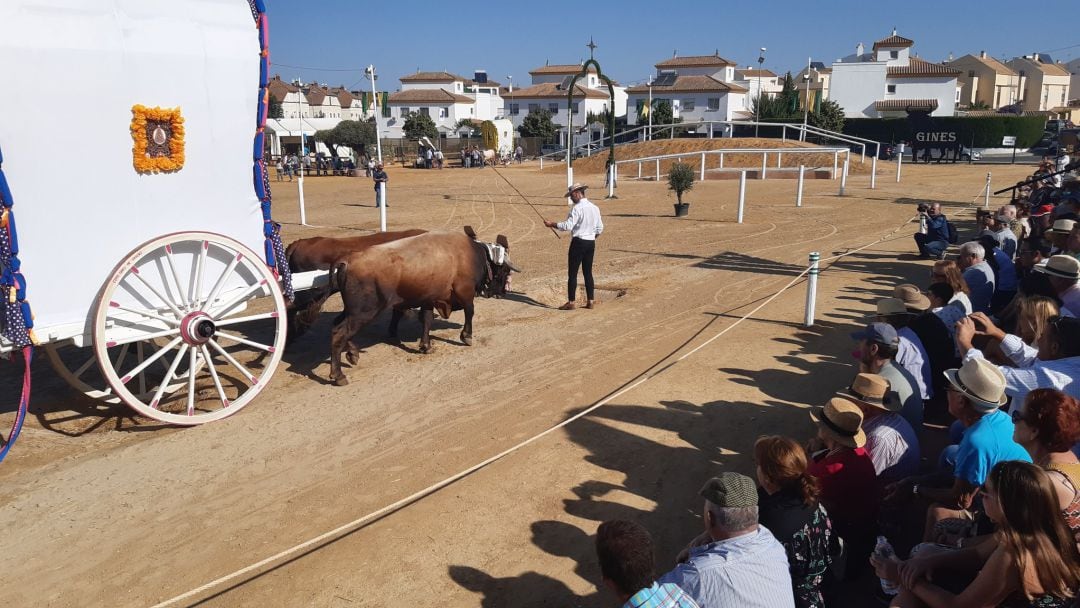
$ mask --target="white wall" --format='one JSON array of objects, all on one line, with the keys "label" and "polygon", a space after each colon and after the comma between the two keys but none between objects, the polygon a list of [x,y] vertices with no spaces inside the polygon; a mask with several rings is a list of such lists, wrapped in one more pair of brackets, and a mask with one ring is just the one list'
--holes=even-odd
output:
[{"label": "white wall", "polygon": [[[735,111],[744,110],[747,97],[745,93],[721,92],[698,92],[676,93],[666,92],[662,95],[657,95],[655,90],[653,100],[662,99],[678,99],[680,108],[676,116],[682,119],[684,123],[690,123],[702,121],[718,121],[733,120]],[[626,107],[628,125],[638,125],[637,107],[638,101],[648,103],[649,97],[647,93],[635,93],[628,96]],[[718,110],[708,110],[708,102],[709,98],[719,98],[719,106]],[[686,110],[686,100],[694,100],[694,110]]]},{"label": "white wall", "polygon": [[895,84],[896,88],[895,94],[887,94],[882,98],[909,99],[936,99],[939,107],[930,115],[935,116],[951,116],[955,115],[957,79],[953,77],[921,77],[919,78],[904,78],[888,79],[886,84]]},{"label": "white wall", "polygon": [[860,62],[856,63],[832,63],[833,72],[830,85],[829,98],[839,104],[844,110],[846,117],[874,117],[878,115],[874,107],[874,102],[886,98],[886,83],[887,65],[883,62]]}]

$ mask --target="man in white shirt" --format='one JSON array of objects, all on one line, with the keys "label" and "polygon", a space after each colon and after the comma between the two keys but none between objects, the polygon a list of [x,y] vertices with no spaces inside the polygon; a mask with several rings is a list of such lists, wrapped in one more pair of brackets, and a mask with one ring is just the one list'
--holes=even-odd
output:
[{"label": "man in white shirt", "polygon": [[604,229],[599,208],[585,197],[586,184],[574,183],[565,194],[574,202],[566,220],[560,222],[544,221],[545,226],[563,231],[571,231],[572,237],[568,254],[568,300],[559,310],[572,310],[576,307],[577,275],[580,266],[584,278],[587,300],[585,308],[592,309],[595,305],[592,267],[595,249],[595,240]]},{"label": "man in white shirt", "polygon": [[1035,270],[1048,276],[1050,285],[1061,302],[1062,314],[1068,316],[1080,317],[1080,276],[1080,260],[1070,255],[1061,254],[1050,257],[1045,265],[1035,266]]}]

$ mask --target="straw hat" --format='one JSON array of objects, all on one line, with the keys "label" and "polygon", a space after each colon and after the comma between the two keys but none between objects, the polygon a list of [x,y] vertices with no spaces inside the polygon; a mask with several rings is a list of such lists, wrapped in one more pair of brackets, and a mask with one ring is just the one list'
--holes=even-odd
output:
[{"label": "straw hat", "polygon": [[579,182],[575,182],[569,187],[564,196],[569,197],[571,193],[578,190],[582,191],[587,190],[588,186],[584,184]]},{"label": "straw hat", "polygon": [[1006,381],[1003,373],[994,365],[981,358],[967,360],[959,369],[946,370],[944,374],[952,386],[959,392],[966,396],[976,409],[986,412],[993,411],[1006,403],[1005,386]]},{"label": "straw hat", "polygon": [[1074,220],[1068,219],[1060,219],[1055,221],[1051,229],[1046,231],[1046,234],[1061,235],[1067,236],[1072,230],[1076,223]]},{"label": "straw hat", "polygon": [[838,396],[872,407],[889,412],[897,412],[902,408],[902,404],[895,397],[895,393],[890,392],[890,383],[880,375],[867,373],[858,373],[849,388],[837,392]]},{"label": "straw hat", "polygon": [[931,306],[929,299],[924,295],[918,287],[912,284],[901,284],[894,288],[894,297],[901,300],[908,311],[921,313],[927,311]]},{"label": "straw hat", "polygon": [[1054,255],[1047,261],[1045,265],[1036,265],[1034,269],[1047,275],[1067,279],[1075,280],[1080,280],[1080,260],[1070,255]]},{"label": "straw hat", "polygon": [[903,314],[912,314],[907,308],[903,300],[896,298],[883,298],[877,301],[876,310],[876,316],[887,316]]},{"label": "straw hat", "polygon": [[853,448],[859,448],[864,446],[866,442],[866,436],[861,427],[863,416],[862,412],[856,404],[846,398],[834,397],[827,402],[825,406],[812,409],[810,413],[813,420],[818,423],[821,432],[840,444]]}]

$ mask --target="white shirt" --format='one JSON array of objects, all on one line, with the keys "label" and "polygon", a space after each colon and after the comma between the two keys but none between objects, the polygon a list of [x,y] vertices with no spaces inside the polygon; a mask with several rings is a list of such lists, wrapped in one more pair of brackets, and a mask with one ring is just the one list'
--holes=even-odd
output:
[{"label": "white shirt", "polygon": [[561,231],[571,231],[572,237],[591,241],[601,234],[604,228],[599,208],[586,198],[582,198],[572,207],[566,220],[555,225]]},{"label": "white shirt", "polygon": [[886,413],[867,419],[862,427],[867,437],[866,448],[869,453],[878,477],[885,481],[893,481],[917,474],[920,462],[920,451],[919,442],[915,432],[909,422],[897,413]]},{"label": "white shirt", "polygon": [[965,315],[969,315],[973,312],[971,300],[965,292],[956,292],[950,301],[950,304],[957,303],[963,307]]},{"label": "white shirt", "polygon": [[1067,315],[1063,312],[1063,316],[1070,316],[1080,317],[1080,285],[1074,284],[1058,296],[1062,303],[1062,309],[1068,313]]},{"label": "white shirt", "polygon": [[[1010,411],[1020,408],[1029,392],[1037,388],[1050,388],[1059,390],[1075,398],[1080,399],[1080,356],[1048,361],[1034,360],[1030,367],[1021,369],[1004,366],[997,367],[1004,374],[1006,382],[1005,393],[1011,398]],[[981,350],[972,348],[964,357],[964,362],[977,358],[984,358]]]},{"label": "white shirt", "polygon": [[917,382],[921,397],[924,401],[932,398],[929,358],[921,341],[910,327],[905,327],[898,330],[899,341],[897,354],[894,359],[897,364],[908,370]]}]

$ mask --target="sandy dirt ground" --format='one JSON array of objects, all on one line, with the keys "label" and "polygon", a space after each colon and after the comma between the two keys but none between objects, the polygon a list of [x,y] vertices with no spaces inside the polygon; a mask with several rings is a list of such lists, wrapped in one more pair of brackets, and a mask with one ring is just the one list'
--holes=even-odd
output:
[{"label": "sandy dirt ground", "polygon": [[[0,469],[0,567],[6,606],[144,606],[172,598],[384,507],[528,439],[650,374],[649,379],[587,415],[458,482],[361,528],[224,583],[174,605],[247,606],[609,606],[612,600],[600,593],[591,537],[600,521],[618,517],[640,520],[656,538],[659,571],[668,569],[677,550],[701,529],[699,486],[720,470],[754,471],[748,451],[760,434],[782,433],[804,438],[813,432],[806,412],[848,381],[854,370],[848,334],[896,282],[925,282],[928,263],[911,258],[914,205],[919,200],[943,200],[951,216],[969,220],[987,171],[977,166],[905,166],[903,183],[895,183],[895,164],[880,163],[877,190],[868,189],[868,174],[853,176],[846,197],[837,197],[838,181],[809,180],[803,208],[794,207],[794,181],[751,181],[745,223],[735,224],[737,183],[711,180],[693,188],[689,218],[672,217],[673,196],[662,184],[622,180],[616,200],[603,200],[602,176],[578,173],[603,211],[606,229],[598,244],[596,270],[601,306],[563,313],[567,238],[556,239],[538,217],[563,218],[565,177],[529,164],[502,169],[390,170],[389,226],[457,230],[469,223],[485,239],[508,235],[513,260],[526,271],[515,277],[513,297],[477,302],[474,347],[458,343],[461,312],[435,325],[433,354],[418,354],[416,321],[404,321],[401,347],[383,342],[385,318],[362,332],[360,362],[346,371],[352,383],[343,389],[328,384],[328,330],[341,301],[333,299],[315,327],[289,350],[267,390],[239,415],[198,428],[170,428],[133,416],[121,407],[98,404],[70,390],[37,358],[32,410],[21,438]],[[296,183],[274,182],[274,216],[285,224],[286,240],[315,235],[359,235],[378,227],[370,180],[316,176],[305,181],[308,221],[321,227],[299,226]],[[802,327],[806,287],[801,281],[746,322],[731,325],[799,273],[812,250],[830,256],[888,237],[887,241],[823,265],[814,327]],[[2,406],[10,413],[16,379],[12,365],[2,365]],[[1030,168],[994,167],[994,185],[1016,182]],[[723,330],[727,333],[679,363],[673,361]]]}]

